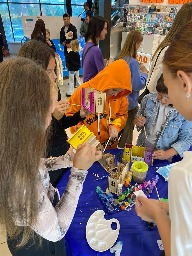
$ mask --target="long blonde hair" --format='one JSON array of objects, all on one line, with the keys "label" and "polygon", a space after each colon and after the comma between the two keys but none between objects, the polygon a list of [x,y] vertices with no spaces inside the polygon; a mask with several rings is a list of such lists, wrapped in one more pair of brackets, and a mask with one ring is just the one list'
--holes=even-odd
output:
[{"label": "long blonde hair", "polygon": [[72,51],[77,52],[79,52],[79,42],[76,38],[75,40],[72,40],[71,43],[71,47]]},{"label": "long blonde hair", "polygon": [[143,41],[143,37],[140,31],[136,30],[133,30],[128,33],[126,40],[122,49],[119,54],[118,53],[117,59],[122,59],[127,56],[129,56],[135,58],[136,58],[137,52],[136,44],[139,43],[141,43]]},{"label": "long blonde hair", "polygon": [[[0,154],[0,223],[6,230],[9,237],[16,238],[24,229],[15,225],[14,218],[28,224],[28,226],[36,220],[38,211],[38,191],[37,184],[39,180],[38,174],[40,159],[44,155],[45,145],[45,127],[48,113],[51,105],[50,90],[50,79],[44,70],[32,61],[28,59],[20,57],[16,57],[9,60],[5,61],[0,64],[0,95],[1,99],[0,104],[0,143],[1,147]],[[22,246],[27,242],[33,231],[26,227],[24,234],[18,244]]]},{"label": "long blonde hair", "polygon": [[192,3],[185,3],[178,12],[170,29],[168,33],[164,39],[157,48],[153,55],[152,59],[154,59],[154,58],[159,50],[168,46],[169,46],[173,39],[173,38],[178,31],[188,22],[192,19]]}]

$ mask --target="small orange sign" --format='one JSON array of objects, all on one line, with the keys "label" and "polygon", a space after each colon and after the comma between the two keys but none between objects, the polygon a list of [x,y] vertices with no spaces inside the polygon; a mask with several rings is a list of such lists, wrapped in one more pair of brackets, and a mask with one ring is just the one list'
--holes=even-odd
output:
[{"label": "small orange sign", "polygon": [[146,3],[164,3],[164,0],[141,0],[141,2]]},{"label": "small orange sign", "polygon": [[183,4],[192,2],[192,0],[168,0],[168,3],[171,4]]}]

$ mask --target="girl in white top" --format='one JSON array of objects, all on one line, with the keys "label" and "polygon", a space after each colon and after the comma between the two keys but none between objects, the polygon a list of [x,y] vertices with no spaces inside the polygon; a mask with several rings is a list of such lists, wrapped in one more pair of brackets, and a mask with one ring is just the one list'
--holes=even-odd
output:
[{"label": "girl in white top", "polygon": [[[192,196],[192,152],[185,152],[183,160],[173,167],[169,175],[168,194],[169,203],[164,203],[160,201],[146,199],[141,197],[137,197],[136,204],[136,212],[142,219],[146,220],[155,221],[157,225],[164,247],[166,256],[172,255],[173,256],[191,256],[192,252],[192,220],[191,222],[192,210],[191,198]],[[168,94],[175,108],[187,119],[191,121],[192,119],[192,47],[191,49],[192,39],[188,36],[192,34],[192,21],[190,21],[178,32],[167,51],[166,51],[163,63],[163,72],[165,85],[168,87]]]},{"label": "girl in white top", "polygon": [[[71,163],[69,154],[58,158],[43,160],[42,158],[44,154],[46,128],[50,125],[52,113],[57,103],[57,98],[58,94],[56,85],[50,79],[45,70],[30,60],[25,58],[17,57],[4,62],[0,65],[0,94],[1,98],[0,105],[0,142],[1,146],[0,159],[0,189],[1,193],[0,202],[0,224],[6,229],[9,239],[17,240],[21,249],[32,235],[35,232],[47,240],[55,242],[63,238],[67,231],[73,218],[86,175],[93,162],[101,158],[101,153],[97,152],[96,149],[86,144],[79,146],[73,160],[73,164]],[[54,192],[53,188],[49,185],[49,176],[48,171],[62,167],[63,168],[72,166],[70,178],[65,191],[55,208],[51,202]],[[39,255],[36,250],[31,254],[11,254],[15,255]],[[25,229],[24,226],[30,227]],[[19,241],[16,239],[20,237]]]},{"label": "girl in white top", "polygon": [[147,84],[147,88],[150,92],[154,92],[156,88],[157,82],[161,75],[163,71],[162,70],[162,63],[164,56],[165,53],[168,47],[172,41],[175,34],[180,30],[182,26],[192,19],[192,7],[191,3],[185,3],[178,12],[170,29],[168,33],[164,39],[157,48],[152,58],[152,62],[148,76]]}]

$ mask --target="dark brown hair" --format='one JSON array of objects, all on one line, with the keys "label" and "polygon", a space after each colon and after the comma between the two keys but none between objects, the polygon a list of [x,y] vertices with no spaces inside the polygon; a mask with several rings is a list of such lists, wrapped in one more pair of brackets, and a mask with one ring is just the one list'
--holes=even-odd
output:
[{"label": "dark brown hair", "polygon": [[87,31],[85,35],[85,39],[86,43],[90,38],[96,46],[98,43],[97,39],[99,38],[101,32],[104,28],[106,22],[108,25],[107,19],[106,21],[103,17],[99,16],[95,16],[93,17],[92,17],[89,23]]},{"label": "dark brown hair", "polygon": [[[45,133],[47,117],[51,106],[50,89],[50,79],[43,69],[32,61],[26,58],[16,57],[9,60],[5,61],[0,64],[0,95],[1,99],[0,104],[0,144],[1,146],[0,157],[0,223],[6,230],[9,237],[17,237],[20,232],[22,232],[22,228],[15,226],[14,219],[23,225],[27,221],[29,226],[36,220],[38,211],[38,186],[39,179],[38,174],[40,162],[40,158],[44,156],[45,140]],[[24,245],[33,231],[27,228],[19,244]]]},{"label": "dark brown hair", "polygon": [[46,70],[47,68],[51,57],[55,58],[55,53],[51,47],[50,47],[46,44],[36,40],[31,40],[27,42],[20,48],[18,55],[22,57],[25,57],[31,59],[37,63],[38,64],[42,66],[42,68]]},{"label": "dark brown hair", "polygon": [[34,30],[33,31],[31,35],[31,39],[33,39],[38,40],[41,33],[42,35],[43,33],[44,39],[45,41],[46,36],[46,32],[45,25],[44,21],[42,19],[38,19],[35,24]]},{"label": "dark brown hair", "polygon": [[176,71],[181,70],[187,73],[192,71],[192,50],[191,46],[192,42],[191,38],[192,32],[192,21],[190,21],[184,26],[182,28],[176,35],[173,40],[169,47],[165,53],[163,62],[174,76],[178,72]]},{"label": "dark brown hair", "polygon": [[70,15],[68,13],[64,13],[63,15],[63,19],[67,17],[70,18]]},{"label": "dark brown hair", "polygon": [[158,80],[157,82],[156,89],[157,92],[165,94],[168,94],[168,89],[165,85],[164,82],[163,73]]}]

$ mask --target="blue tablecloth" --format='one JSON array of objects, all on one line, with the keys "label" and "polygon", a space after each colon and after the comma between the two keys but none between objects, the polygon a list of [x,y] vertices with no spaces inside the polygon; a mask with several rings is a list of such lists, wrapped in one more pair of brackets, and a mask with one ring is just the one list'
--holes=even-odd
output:
[{"label": "blue tablecloth", "polygon": [[[106,212],[105,217],[107,219],[115,218],[119,220],[120,224],[120,230],[117,241],[123,241],[123,248],[120,256],[160,256],[162,251],[158,248],[157,241],[160,237],[156,227],[149,230],[147,223],[141,220],[141,218],[137,216],[133,207],[129,212],[125,211],[121,211],[114,213],[108,213],[101,201],[96,193],[96,187],[99,186],[105,191],[108,184],[107,173],[97,161],[90,169],[84,184],[83,190],[79,200],[78,206],[74,217],[70,227],[65,237],[66,240],[73,256],[107,256],[112,255],[109,250],[105,252],[97,252],[91,249],[86,240],[86,224],[91,214],[97,210],[103,210]],[[163,177],[159,176],[159,180],[157,186],[158,191],[161,198],[167,198],[168,190],[168,185]],[[147,176],[146,180],[150,180],[158,174],[156,172],[157,166],[167,165],[169,161],[158,161],[155,165],[150,167]],[[68,169],[67,171],[63,176],[58,185],[59,192],[62,194],[66,186],[70,172]],[[157,198],[156,190],[154,188],[151,198]],[[112,150],[112,154],[119,154],[120,150]]]}]

